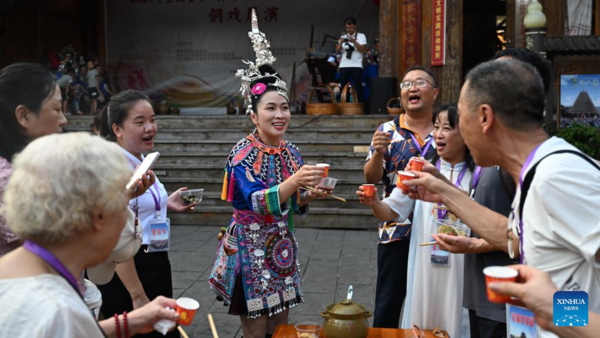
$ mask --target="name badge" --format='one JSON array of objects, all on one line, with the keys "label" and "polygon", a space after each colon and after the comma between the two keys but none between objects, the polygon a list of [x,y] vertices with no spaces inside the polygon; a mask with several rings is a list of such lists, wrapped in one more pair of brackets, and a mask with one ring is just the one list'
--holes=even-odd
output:
[{"label": "name badge", "polygon": [[528,338],[538,338],[538,332],[537,325],[535,321],[533,312],[525,308],[514,305],[508,303],[506,304],[507,322],[507,337],[521,337],[525,336]]},{"label": "name badge", "polygon": [[170,218],[159,219],[161,218],[157,218],[149,221],[150,241],[147,252],[153,252],[170,251]]},{"label": "name badge", "polygon": [[[435,244],[430,247],[430,258],[431,264],[432,266],[449,267],[450,265],[450,254],[448,251],[442,250],[439,244]],[[430,239],[432,243],[436,240],[433,237]]]}]

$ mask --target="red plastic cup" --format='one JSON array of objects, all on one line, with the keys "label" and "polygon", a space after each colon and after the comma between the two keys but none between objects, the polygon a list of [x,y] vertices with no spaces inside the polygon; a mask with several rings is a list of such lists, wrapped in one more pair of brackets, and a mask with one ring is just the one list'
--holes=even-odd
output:
[{"label": "red plastic cup", "polygon": [[412,157],[409,161],[409,165],[411,170],[415,171],[419,171],[419,172],[423,171],[424,166],[427,161],[424,159],[420,157]]},{"label": "red plastic cup", "polygon": [[316,164],[317,167],[321,167],[324,168],[324,176],[322,177],[328,177],[328,173],[330,165],[325,163],[320,163]]},{"label": "red plastic cup", "polygon": [[403,184],[403,181],[407,180],[411,180],[415,178],[416,176],[415,174],[405,171],[399,171],[398,174],[398,180],[396,186],[401,189],[405,192],[409,192],[410,187]]},{"label": "red plastic cup", "polygon": [[183,297],[176,300],[177,306],[176,311],[180,316],[179,324],[185,326],[189,326],[191,323],[200,305],[196,300],[189,298]]},{"label": "red plastic cup", "polygon": [[487,295],[489,301],[495,303],[507,303],[510,299],[510,295],[505,295],[499,294],[493,291],[489,288],[489,284],[493,282],[515,282],[518,275],[518,271],[514,269],[502,266],[491,266],[483,269],[484,274],[486,279],[486,283]]},{"label": "red plastic cup", "polygon": [[363,189],[363,192],[366,197],[372,197],[374,194],[375,185],[373,184],[364,184],[362,185]]}]

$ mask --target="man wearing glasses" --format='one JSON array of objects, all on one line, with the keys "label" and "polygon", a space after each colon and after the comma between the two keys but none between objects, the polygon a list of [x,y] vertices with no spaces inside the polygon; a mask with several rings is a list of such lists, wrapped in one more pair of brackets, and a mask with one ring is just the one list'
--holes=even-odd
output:
[{"label": "man wearing glasses", "polygon": [[[499,165],[508,171],[517,187],[510,218],[503,216],[473,202],[463,193],[427,173],[416,173],[417,179],[405,183],[411,187],[410,197],[443,204],[486,240],[484,245],[496,250],[503,250],[523,263],[548,273],[559,291],[586,291],[589,295],[589,312],[600,312],[600,228],[600,166],[562,139],[548,136],[542,128],[545,96],[543,83],[538,73],[532,66],[516,60],[509,59],[487,62],[479,65],[469,72],[460,94],[459,109],[461,134],[478,165],[485,166]],[[471,253],[477,244],[468,238],[439,235],[435,239],[462,245],[472,243]],[[540,337],[551,337],[548,332],[540,330]]]},{"label": "man wearing glasses", "polygon": [[[376,184],[383,180],[385,188],[384,196],[388,196],[394,188],[397,180],[397,172],[404,169],[411,157],[418,156],[429,159],[435,154],[432,119],[434,102],[439,92],[434,75],[431,71],[421,66],[411,66],[405,72],[400,86],[402,103],[405,113],[388,122],[381,124],[374,134],[364,169],[366,183]],[[407,267],[412,214],[405,223],[383,222],[379,223],[378,266],[378,273],[376,291],[375,312],[373,326],[383,328],[398,328],[401,308],[406,295]]]}]

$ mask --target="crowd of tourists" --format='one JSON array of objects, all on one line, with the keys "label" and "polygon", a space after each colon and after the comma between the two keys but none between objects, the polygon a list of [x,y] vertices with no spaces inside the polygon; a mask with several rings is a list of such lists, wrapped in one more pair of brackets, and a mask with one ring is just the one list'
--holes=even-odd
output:
[{"label": "crowd of tourists", "polygon": [[[378,270],[373,326],[386,328],[441,327],[452,337],[507,337],[506,304],[489,301],[488,290],[515,297],[534,319],[540,336],[593,337],[600,326],[600,166],[561,138],[549,137],[543,129],[545,100],[552,76],[549,64],[538,55],[525,49],[507,49],[468,72],[458,101],[433,108],[440,91],[439,80],[425,67],[413,65],[402,74],[400,85],[403,114],[375,130],[364,170],[366,184],[383,184],[383,190],[370,195],[362,185],[356,192],[362,204],[369,206],[379,223]],[[56,76],[37,64],[17,63],[0,70],[0,303],[4,305],[0,318],[2,337],[127,337],[138,334],[163,336],[153,329],[163,319],[179,321],[173,289],[168,250],[155,244],[163,230],[170,231],[169,212],[191,212],[197,203],[186,204],[179,195],[185,186],[170,195],[150,169],[127,190],[126,186],[133,173],[153,149],[159,126],[148,96],[132,89],[113,95],[102,111],[97,136],[84,133],[63,133],[65,97]],[[287,85],[277,73],[266,36],[256,29],[249,33],[257,58],[235,74],[242,79],[241,93],[255,129],[235,145],[226,159],[221,198],[231,203],[235,212],[220,242],[208,285],[228,307],[228,313],[240,318],[244,338],[270,337],[278,325],[287,323],[291,309],[304,302],[298,260],[298,244],[294,232],[294,217],[307,217],[312,202],[332,192],[320,185],[326,169],[304,163],[300,150],[284,138],[291,118]],[[589,296],[590,324],[584,327],[558,327],[552,321],[552,295],[556,291],[585,291]],[[515,282],[485,284],[484,268],[508,265],[518,276]],[[101,307],[91,307],[86,294],[101,293]],[[438,230],[448,226],[469,231],[460,234]],[[175,329],[166,335],[180,336]]]}]

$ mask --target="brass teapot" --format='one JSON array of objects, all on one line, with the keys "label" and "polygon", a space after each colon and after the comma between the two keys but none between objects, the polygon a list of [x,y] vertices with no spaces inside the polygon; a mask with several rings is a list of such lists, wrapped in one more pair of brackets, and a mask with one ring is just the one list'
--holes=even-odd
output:
[{"label": "brass teapot", "polygon": [[325,319],[324,326],[324,333],[327,338],[367,338],[369,331],[369,325],[367,318],[372,317],[372,312],[365,309],[365,307],[354,302],[349,299],[345,299],[340,302],[335,304],[331,304],[326,307],[326,311],[322,312],[321,315]]}]

